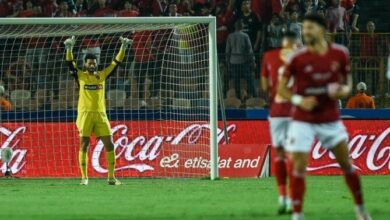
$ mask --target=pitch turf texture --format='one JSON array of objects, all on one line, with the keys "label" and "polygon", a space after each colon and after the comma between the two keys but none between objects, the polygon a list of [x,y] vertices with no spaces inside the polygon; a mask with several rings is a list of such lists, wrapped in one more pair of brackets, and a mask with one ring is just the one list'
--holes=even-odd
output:
[{"label": "pitch turf texture", "polygon": [[[33,220],[56,219],[100,219],[105,220],[128,219],[162,219],[177,220],[196,219],[225,220],[234,219],[283,220],[290,219],[289,216],[276,216],[276,190],[273,177],[265,179],[228,179],[215,181],[192,179],[123,179],[125,185],[119,186],[107,186],[104,179],[90,179],[90,186],[79,186],[77,179],[4,179],[0,180],[1,203],[0,208],[0,219],[8,220],[13,219]],[[350,194],[344,184],[342,177],[333,176],[331,177],[309,177],[305,208],[307,220],[353,220],[354,216]],[[390,176],[365,176],[363,180],[366,203],[374,220],[390,220]]]}]

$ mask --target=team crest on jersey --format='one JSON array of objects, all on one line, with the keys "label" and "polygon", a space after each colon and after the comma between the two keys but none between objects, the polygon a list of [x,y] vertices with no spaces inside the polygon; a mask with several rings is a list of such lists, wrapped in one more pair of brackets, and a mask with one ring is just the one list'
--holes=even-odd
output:
[{"label": "team crest on jersey", "polygon": [[309,73],[313,71],[313,66],[311,65],[309,65],[305,67],[304,70],[305,73]]},{"label": "team crest on jersey", "polygon": [[102,90],[103,89],[103,85],[99,84],[95,85],[84,85],[84,90]]},{"label": "team crest on jersey", "polygon": [[331,71],[335,72],[339,70],[340,68],[340,63],[336,61],[333,61],[330,66],[331,70]]},{"label": "team crest on jersey", "polygon": [[96,75],[96,79],[99,80],[100,80],[100,76],[98,75]]}]

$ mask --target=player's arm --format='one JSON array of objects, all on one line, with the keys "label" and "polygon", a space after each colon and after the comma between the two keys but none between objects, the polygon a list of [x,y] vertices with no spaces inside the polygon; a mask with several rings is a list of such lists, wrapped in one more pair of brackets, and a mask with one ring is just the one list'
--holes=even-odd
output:
[{"label": "player's arm", "polygon": [[266,64],[267,56],[266,54],[265,54],[262,61],[261,70],[261,83],[260,85],[262,90],[267,93],[269,88],[268,81],[269,74],[268,69]]},{"label": "player's arm", "polygon": [[65,40],[64,43],[66,50],[66,60],[72,73],[73,74],[77,74],[78,69],[77,66],[76,62],[74,61],[73,50],[75,43],[75,38],[73,35],[72,37]]},{"label": "player's arm", "polygon": [[292,62],[290,62],[286,67],[283,76],[279,79],[277,90],[278,94],[290,102],[294,105],[300,108],[305,111],[310,111],[317,106],[318,103],[315,96],[308,96],[306,97],[298,94],[294,94],[290,88],[289,88],[288,84],[293,74],[295,74]]},{"label": "player's arm", "polygon": [[343,55],[340,59],[341,63],[341,80],[337,83],[333,83],[329,84],[327,89],[329,97],[336,100],[345,98],[349,96],[351,92],[353,84],[352,74],[350,72],[350,63],[349,54],[346,48]]},{"label": "player's arm", "polygon": [[126,50],[132,42],[130,39],[122,37],[120,37],[121,45],[119,52],[117,54],[111,64],[102,71],[103,75],[105,78],[115,71],[118,66],[124,59]]}]

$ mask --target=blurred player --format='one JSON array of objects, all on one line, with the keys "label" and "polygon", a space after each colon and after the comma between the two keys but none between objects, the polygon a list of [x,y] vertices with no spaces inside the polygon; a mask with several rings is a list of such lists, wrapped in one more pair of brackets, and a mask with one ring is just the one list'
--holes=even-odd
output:
[{"label": "blurred player", "polygon": [[[358,220],[366,220],[371,219],[364,208],[360,179],[354,168],[350,159],[347,143],[348,135],[340,118],[337,100],[348,96],[351,90],[352,82],[350,71],[348,50],[344,47],[336,44],[330,44],[325,40],[326,22],[320,15],[308,14],[303,20],[303,35],[306,46],[296,52],[288,62],[285,73],[278,86],[278,93],[293,104],[292,115],[292,120],[290,124],[286,146],[286,150],[292,153],[293,167],[290,183],[291,196],[293,209],[293,220],[303,219],[302,211],[305,186],[305,176],[308,159],[308,155],[315,137],[319,140],[324,148],[332,151],[336,159],[344,173],[346,182],[352,194],[356,207],[356,215]],[[294,81],[292,91],[288,88],[289,77],[293,77]]]},{"label": "blurred player", "polygon": [[126,38],[120,38],[122,45],[119,52],[109,66],[101,71],[97,70],[97,57],[93,54],[86,54],[84,62],[84,70],[78,69],[75,61],[74,60],[72,50],[75,44],[75,38],[73,37],[68,39],[64,42],[66,49],[66,61],[69,62],[70,69],[76,80],[79,86],[80,92],[79,90],[78,112],[76,124],[80,134],[80,139],[81,145],[79,153],[79,163],[82,176],[81,185],[88,185],[87,165],[88,161],[87,153],[90,142],[90,138],[92,131],[103,143],[106,150],[106,156],[108,171],[108,184],[113,185],[119,185],[122,183],[116,179],[114,175],[115,163],[115,154],[109,121],[106,114],[105,99],[105,81],[116,69],[119,63],[123,61],[125,55],[125,51],[130,43],[130,40]]},{"label": "blurred player", "polygon": [[287,192],[286,188],[287,184],[287,159],[284,148],[287,135],[288,126],[290,119],[290,113],[291,105],[288,101],[277,94],[277,85],[283,74],[286,62],[297,48],[299,44],[297,36],[294,32],[286,32],[283,37],[282,42],[282,48],[269,51],[264,54],[261,75],[261,86],[264,92],[270,93],[270,111],[269,115],[270,131],[273,145],[276,149],[276,157],[274,162],[274,166],[276,171],[276,180],[279,192],[279,206],[278,213],[282,214],[287,212],[291,212],[291,205],[290,200],[287,196]]}]

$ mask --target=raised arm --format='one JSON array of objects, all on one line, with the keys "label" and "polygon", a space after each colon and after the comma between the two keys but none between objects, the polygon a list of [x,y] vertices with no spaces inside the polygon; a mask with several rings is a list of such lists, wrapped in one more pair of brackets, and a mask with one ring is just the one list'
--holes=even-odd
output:
[{"label": "raised arm", "polygon": [[125,52],[131,43],[132,45],[132,40],[128,39],[129,38],[120,37],[121,45],[120,49],[116,56],[110,65],[103,70],[102,72],[104,76],[104,77],[108,77],[111,73],[115,71],[118,66],[123,60],[125,56]]},{"label": "raised arm", "polygon": [[66,50],[66,60],[72,73],[73,74],[77,74],[78,69],[77,66],[76,62],[74,60],[73,52],[73,48],[75,44],[75,38],[73,35],[72,37],[65,40],[64,43]]}]

